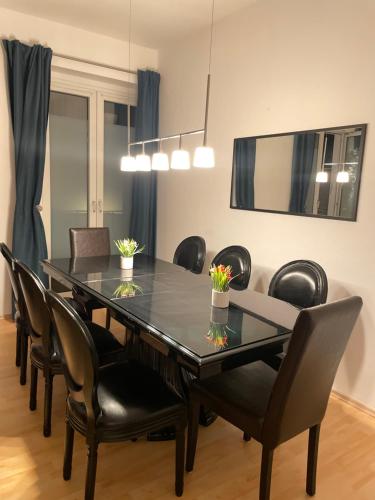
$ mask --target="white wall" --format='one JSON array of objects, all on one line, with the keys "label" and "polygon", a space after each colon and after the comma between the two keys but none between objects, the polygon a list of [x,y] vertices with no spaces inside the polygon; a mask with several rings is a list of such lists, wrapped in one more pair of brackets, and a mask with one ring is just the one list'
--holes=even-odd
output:
[{"label": "white wall", "polygon": [[[87,59],[94,62],[126,68],[128,67],[128,44],[122,41],[75,28],[43,19],[0,8],[0,38],[16,38],[26,43],[39,43],[49,46],[56,53]],[[6,63],[2,47],[0,53],[0,166],[0,241],[5,241],[10,247],[11,243],[11,231],[14,203],[14,172],[12,134],[7,91],[7,74]],[[145,68],[157,69],[158,64],[158,54],[156,50],[138,46],[132,46],[132,69]],[[3,259],[0,259],[0,317],[10,312],[10,290]]]},{"label": "white wall", "polygon": [[292,155],[293,157],[293,143],[294,139],[292,135],[274,137],[259,139],[256,142],[256,163],[254,178],[254,208],[281,211],[288,211],[290,199],[291,185]]},{"label": "white wall", "polygon": [[[199,234],[205,236],[210,256],[228,244],[243,244],[250,250],[253,262],[251,287],[265,291],[273,271],[291,259],[302,258],[317,260],[327,271],[330,286],[329,300],[356,293],[363,297],[364,307],[336,379],[335,389],[375,410],[375,254],[374,250],[375,184],[375,146],[373,126],[375,122],[375,67],[373,53],[375,34],[370,19],[375,19],[375,3],[365,0],[305,0],[264,0],[215,25],[209,124],[209,142],[216,149],[217,167],[211,171],[170,172],[159,176],[158,221],[158,256],[171,260],[177,242],[188,235]],[[233,138],[351,124],[369,123],[357,223],[235,210],[229,208]],[[203,122],[208,36],[205,32],[159,53],[159,69],[161,73],[161,132],[165,134],[181,129],[201,128]]]}]

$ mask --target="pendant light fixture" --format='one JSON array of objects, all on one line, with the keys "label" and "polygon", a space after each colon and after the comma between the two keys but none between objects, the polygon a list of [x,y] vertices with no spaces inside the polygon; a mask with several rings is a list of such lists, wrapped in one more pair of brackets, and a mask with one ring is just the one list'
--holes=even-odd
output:
[{"label": "pendant light fixture", "polygon": [[[188,151],[181,149],[182,137],[198,134],[203,134],[203,146],[197,147],[194,156],[194,166],[200,168],[212,168],[215,164],[214,150],[207,145],[207,132],[210,86],[210,78],[213,31],[214,14],[215,0],[212,0],[210,42],[208,72],[206,95],[206,100],[204,129],[194,130],[179,133],[179,134],[132,142],[130,142],[130,107],[128,104],[128,146],[127,155],[121,158],[121,170],[127,172],[149,172],[152,170],[161,170],[165,171],[169,170],[169,162],[168,155],[161,150],[161,142],[167,140],[179,138],[179,149],[173,151],[172,155],[170,168],[176,170],[186,170],[190,169],[190,156]],[[145,145],[149,143],[154,143],[159,142],[159,151],[152,156],[152,163],[150,156],[145,153]],[[131,24],[131,16],[132,0],[129,0],[129,70],[130,72]],[[130,151],[133,146],[142,146],[142,154],[138,154],[135,159],[131,154]]]},{"label": "pendant light fixture", "polygon": [[148,172],[151,171],[151,160],[149,155],[145,154],[145,146],[143,143],[142,148],[142,154],[140,154],[136,155],[135,164],[136,162],[136,171],[144,172]]},{"label": "pendant light fixture", "polygon": [[215,0],[212,0],[211,17],[210,41],[209,52],[208,73],[207,78],[206,97],[205,116],[204,127],[203,146],[197,147],[194,154],[193,166],[199,168],[213,168],[215,165],[215,157],[213,148],[207,145],[207,135],[208,119],[209,105],[210,89],[211,71],[212,49],[213,36],[214,16]]},{"label": "pendant light fixture", "polygon": [[[126,172],[134,172],[137,170],[137,166],[136,159],[130,154],[131,130],[131,115],[130,102],[127,105],[127,130],[128,134],[127,149],[127,155],[121,158],[121,163],[120,170]],[[132,0],[129,0],[129,24],[128,28],[129,32],[128,53],[128,68],[130,74],[131,66],[131,28]]]},{"label": "pendant light fixture", "polygon": [[179,149],[173,151],[172,155],[171,164],[171,169],[178,170],[186,170],[190,169],[190,156],[188,151],[181,148],[182,144],[182,137],[180,133],[179,138]]},{"label": "pendant light fixture", "polygon": [[162,151],[162,140],[160,140],[159,143],[159,148],[158,152],[153,154],[152,159],[152,170],[159,171],[168,171],[169,169],[169,159],[167,154]]}]

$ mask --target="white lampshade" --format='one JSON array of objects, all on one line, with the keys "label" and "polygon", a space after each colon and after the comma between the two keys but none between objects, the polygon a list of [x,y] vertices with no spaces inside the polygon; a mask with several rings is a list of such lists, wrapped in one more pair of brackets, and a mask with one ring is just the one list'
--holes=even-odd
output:
[{"label": "white lampshade", "polygon": [[319,183],[327,183],[328,181],[328,173],[324,171],[319,171],[316,175],[316,182]]},{"label": "white lampshade", "polygon": [[337,175],[336,180],[339,183],[348,183],[349,181],[349,174],[348,172],[343,170],[344,171],[339,171]]},{"label": "white lampshade", "polygon": [[214,151],[212,147],[204,146],[196,147],[194,157],[193,166],[199,168],[213,168],[215,165],[215,158]]},{"label": "white lampshade", "polygon": [[136,159],[133,157],[129,155],[125,156],[124,155],[121,159],[121,163],[120,170],[126,172],[135,172],[136,170]]},{"label": "white lampshade", "polygon": [[169,170],[169,162],[168,155],[165,153],[157,152],[159,153],[154,153],[152,157],[152,170],[161,171],[165,171]]},{"label": "white lampshade", "polygon": [[190,157],[189,152],[185,150],[180,149],[178,150],[173,151],[172,155],[171,164],[171,169],[184,170],[186,170],[190,169]]},{"label": "white lampshade", "polygon": [[147,172],[151,171],[151,160],[149,155],[143,154],[138,154],[136,157],[136,170],[138,171]]}]

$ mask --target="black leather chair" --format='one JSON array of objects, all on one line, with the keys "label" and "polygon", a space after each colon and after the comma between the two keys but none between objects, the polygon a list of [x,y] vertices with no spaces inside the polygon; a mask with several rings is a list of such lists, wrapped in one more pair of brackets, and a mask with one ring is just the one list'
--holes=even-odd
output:
[{"label": "black leather chair", "polygon": [[230,265],[232,268],[232,273],[235,278],[230,282],[230,287],[237,290],[243,290],[247,288],[249,283],[251,271],[251,259],[250,254],[246,248],[242,246],[235,245],[224,248],[214,258],[211,265],[218,265],[222,264],[226,266]]},{"label": "black leather chair", "polygon": [[[270,283],[268,295],[292,304],[299,308],[307,308],[326,303],[328,291],[328,282],[326,274],[324,270],[320,265],[313,261],[305,260],[296,260],[283,265],[274,275]],[[279,353],[275,352],[264,359],[267,363],[275,369],[279,369],[284,357],[288,346],[287,342]]]},{"label": "black leather chair", "polygon": [[12,288],[15,308],[16,336],[16,366],[20,366],[20,384],[25,386],[26,380],[27,363],[28,351],[28,331],[26,315],[26,310],[22,291],[20,288],[19,283],[15,274],[14,267],[15,258],[5,243],[0,243],[0,250],[5,259]]},{"label": "black leather chair", "polygon": [[184,239],[178,246],[174,254],[173,263],[178,265],[196,274],[201,274],[204,264],[206,255],[206,246],[205,241],[202,237],[198,236],[191,236]]},{"label": "black leather chair", "polygon": [[362,298],[352,297],[339,301],[302,310],[299,315],[294,328],[288,352],[279,372],[275,371],[261,360],[210,378],[192,382],[190,396],[188,446],[186,467],[189,472],[193,469],[197,439],[199,414],[199,408],[201,404],[209,405],[214,411],[263,445],[259,500],[268,500],[270,496],[271,474],[274,449],[284,442],[309,429],[308,457],[306,491],[311,496],[315,494],[319,436],[320,426],[325,414],[328,401],[338,367],[362,306]]},{"label": "black leather chair", "polygon": [[[102,257],[111,255],[110,240],[110,235],[108,226],[101,228],[70,228],[69,230],[71,254],[72,259],[88,257]],[[98,301],[85,293],[80,289],[73,287],[73,298],[84,307],[90,320],[92,320],[92,312],[96,309],[103,309],[103,305]],[[111,318],[110,312],[107,308],[106,317],[106,328],[109,329]]]},{"label": "black leather chair", "polygon": [[[52,326],[50,312],[45,300],[46,291],[40,279],[25,264],[15,260],[14,267],[16,276],[19,281],[25,302],[29,333],[31,340],[30,356],[31,368],[30,400],[29,405],[31,411],[36,410],[36,403],[38,376],[38,370],[42,370],[45,381],[44,404],[44,418],[43,433],[46,438],[51,435],[51,418],[53,383],[54,376],[62,373],[61,359],[59,350],[56,341],[56,336]],[[101,364],[113,362],[125,355],[124,347],[105,329],[91,322],[86,325],[93,339]]]},{"label": "black leather chair", "polygon": [[307,260],[295,260],[284,265],[275,273],[270,283],[268,295],[290,303],[301,308],[307,308],[326,303],[328,290],[328,283],[326,274],[324,270],[320,265],[313,261]]},{"label": "black leather chair", "polygon": [[183,401],[168,388],[157,373],[133,360],[99,369],[95,348],[86,325],[69,305],[59,296],[53,292],[48,292],[48,301],[52,314],[62,355],[62,361],[67,388],[66,435],[63,475],[65,480],[69,480],[71,476],[74,430],[85,436],[88,449],[88,457],[85,496],[85,500],[91,500],[94,496],[98,443],[103,442],[118,442],[137,438],[151,431],[172,425],[176,427],[176,478],[175,491],[179,497],[183,492],[184,458],[184,438],[186,422],[186,409]]}]

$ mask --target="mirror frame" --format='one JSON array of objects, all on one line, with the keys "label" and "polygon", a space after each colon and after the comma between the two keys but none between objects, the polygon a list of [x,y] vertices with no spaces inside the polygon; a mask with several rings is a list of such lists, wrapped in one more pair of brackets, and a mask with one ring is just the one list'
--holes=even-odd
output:
[{"label": "mirror frame", "polygon": [[[357,217],[358,209],[361,186],[364,152],[367,128],[367,123],[362,123],[360,124],[346,125],[307,130],[302,130],[290,132],[285,132],[273,134],[267,134],[256,136],[249,136],[234,138],[233,143],[232,169],[230,193],[230,208],[238,210],[271,213],[296,216],[327,219],[351,222],[357,222]],[[302,133],[319,132],[326,132],[332,130],[338,130],[348,128],[352,128],[354,127],[362,128],[363,137],[360,148],[359,157],[358,188],[354,214],[352,218],[313,214],[306,214],[295,212],[281,211],[277,210],[256,208],[250,209],[237,207],[232,204],[232,194],[234,179],[234,173],[235,171],[234,166],[235,140],[242,139],[257,139],[283,136]]]}]

